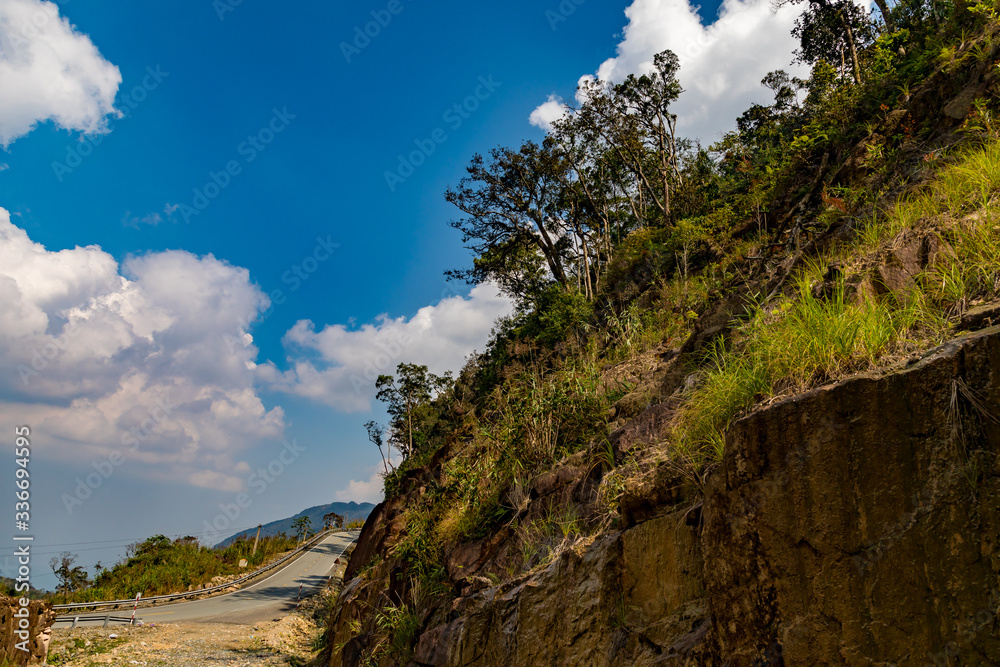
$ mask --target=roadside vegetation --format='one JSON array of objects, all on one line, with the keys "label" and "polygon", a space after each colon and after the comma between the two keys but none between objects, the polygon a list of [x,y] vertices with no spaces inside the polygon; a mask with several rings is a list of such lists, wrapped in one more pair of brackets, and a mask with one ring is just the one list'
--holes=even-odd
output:
[{"label": "roadside vegetation", "polygon": [[[261,538],[255,553],[252,539],[239,540],[220,550],[199,545],[196,538],[190,537],[171,540],[164,536],[157,535],[128,547],[125,557],[110,569],[97,566],[92,580],[82,566],[76,564],[77,557],[67,552],[52,560],[51,566],[59,581],[58,589],[50,598],[54,604],[135,598],[137,594],[147,597],[187,591],[192,587],[196,589],[210,584],[213,578],[244,574],[295,548],[298,544],[297,539],[280,535]],[[245,568],[238,567],[242,559],[248,560]]]},{"label": "roadside vegetation", "polygon": [[[445,194],[463,216],[452,223],[475,256],[472,266],[449,273],[454,279],[495,283],[518,304],[515,314],[497,324],[489,345],[455,376],[437,377],[415,362],[378,379],[379,397],[389,406],[390,424],[367,424],[372,443],[397,450],[403,461],[394,468],[384,452],[386,499],[405,498],[402,530],[390,553],[377,555],[363,571],[372,581],[406,572],[392,599],[384,595],[355,629],[375,638],[365,653],[370,664],[407,664],[426,612],[454,596],[458,584],[446,557],[458,545],[501,537],[493,566],[479,574],[497,585],[548,564],[557,553],[618,524],[621,497],[655,465],[668,465],[696,491],[706,471],[725,455],[726,432],[734,420],[777,398],[908,359],[955,334],[970,308],[1000,298],[1000,141],[997,97],[988,85],[962,106],[953,100],[969,83],[1000,74],[996,3],[907,0],[869,15],[847,2],[809,3],[794,32],[801,45],[796,57],[813,68],[805,81],[776,70],[762,80],[774,102],[749,108],[725,137],[708,148],[678,136],[670,106],[682,93],[675,54],[661,52],[651,73],[618,83],[590,81],[576,98],[584,101],[556,125],[545,141],[474,156],[463,180]],[[663,406],[669,423],[656,441],[628,451],[617,447],[614,433],[651,406]],[[539,480],[569,467],[582,471],[589,499],[539,493]]]}]

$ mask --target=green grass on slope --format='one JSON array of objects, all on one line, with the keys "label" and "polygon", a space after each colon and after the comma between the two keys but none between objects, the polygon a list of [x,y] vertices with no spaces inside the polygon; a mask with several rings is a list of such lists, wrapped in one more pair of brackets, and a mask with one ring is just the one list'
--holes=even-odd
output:
[{"label": "green grass on slope", "polygon": [[708,368],[699,387],[681,411],[674,435],[674,445],[687,456],[702,460],[722,458],[726,430],[733,419],[771,396],[800,390],[887,362],[903,351],[940,342],[948,330],[947,316],[956,314],[975,301],[1000,296],[1000,220],[993,200],[1000,191],[1000,142],[993,142],[963,151],[951,163],[939,169],[933,181],[919,193],[903,199],[861,229],[857,243],[843,252],[846,257],[875,252],[905,229],[935,226],[952,250],[922,276],[917,287],[906,299],[868,296],[846,299],[842,281],[829,299],[814,297],[811,285],[824,266],[819,262],[804,271],[792,296],[758,309],[748,321],[737,328],[730,347],[719,344],[710,351]]}]

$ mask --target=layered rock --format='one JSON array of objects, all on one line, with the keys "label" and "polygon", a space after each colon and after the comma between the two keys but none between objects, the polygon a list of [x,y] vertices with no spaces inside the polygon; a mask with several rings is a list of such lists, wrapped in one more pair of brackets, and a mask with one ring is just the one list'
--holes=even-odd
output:
[{"label": "layered rock", "polygon": [[17,646],[24,641],[16,633],[19,628],[19,619],[14,616],[21,608],[17,598],[0,597],[0,658],[0,663],[15,665],[37,665],[44,664],[47,657],[51,628],[55,615],[50,603],[36,600],[30,602],[28,622],[29,637],[24,647],[27,651],[22,650]]},{"label": "layered rock", "polygon": [[781,402],[739,421],[730,432],[724,462],[707,486],[702,544],[705,555],[704,579],[711,603],[718,654],[734,664],[750,664],[778,646],[785,664],[926,664],[945,654],[956,665],[996,664],[1000,657],[1000,620],[997,616],[1000,570],[1000,327],[950,342],[890,373],[858,377]]},{"label": "layered rock", "polygon": [[[449,607],[425,614],[415,644],[416,665],[853,665],[998,664],[1000,650],[1000,326],[953,340],[894,369],[856,377],[777,403],[743,418],[729,429],[725,459],[708,477],[702,502],[665,468],[650,487],[623,498],[622,526],[564,549],[542,569],[498,585],[481,576],[464,576]],[[357,665],[371,637],[351,635],[350,625],[383,596],[398,596],[397,565],[372,556],[389,552],[398,508],[392,501],[357,550],[375,567],[347,584],[331,630],[340,647],[331,664]],[[539,482],[539,489],[556,495],[587,480],[557,471]],[[470,561],[474,570],[504,550],[488,540]]]}]

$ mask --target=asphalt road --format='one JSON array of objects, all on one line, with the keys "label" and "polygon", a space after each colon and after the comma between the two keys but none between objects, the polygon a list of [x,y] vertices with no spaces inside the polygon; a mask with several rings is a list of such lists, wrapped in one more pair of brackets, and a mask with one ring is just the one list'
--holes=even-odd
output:
[{"label": "asphalt road", "polygon": [[[335,561],[356,538],[357,533],[336,533],[326,538],[294,560],[291,564],[262,580],[236,592],[195,601],[159,605],[138,610],[136,617],[146,623],[165,623],[192,622],[249,624],[281,619],[294,608],[301,583],[303,598],[319,590],[327,581]],[[79,614],[79,626],[102,625],[106,612]],[[131,611],[118,610],[110,613],[116,617],[130,617]],[[63,621],[58,627],[67,627]]]}]

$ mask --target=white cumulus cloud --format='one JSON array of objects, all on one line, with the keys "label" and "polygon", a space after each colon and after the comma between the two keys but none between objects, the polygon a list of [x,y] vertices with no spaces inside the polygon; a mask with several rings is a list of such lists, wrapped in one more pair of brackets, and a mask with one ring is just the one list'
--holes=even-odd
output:
[{"label": "white cumulus cloud", "polygon": [[[678,117],[678,132],[684,136],[701,139],[706,144],[719,139],[724,132],[735,127],[735,119],[753,103],[770,103],[769,93],[759,82],[770,71],[781,69],[802,77],[809,71],[801,65],[789,65],[797,44],[790,32],[802,6],[787,6],[774,13],[769,0],[723,0],[717,19],[706,27],[695,9],[687,0],[634,0],[625,12],[628,20],[616,56],[600,64],[596,72],[597,79],[618,83],[631,73],[640,74],[651,70],[655,54],[665,49],[675,51],[681,65],[678,77],[685,91],[673,108]],[[530,115],[530,123],[547,130],[558,110],[556,98],[551,97]]]},{"label": "white cumulus cloud", "polygon": [[12,224],[8,212],[0,207],[0,369],[0,425],[30,424],[39,444],[38,453],[85,467],[119,451],[128,463],[131,475],[231,491],[243,487],[241,453],[252,445],[282,438],[285,420],[281,408],[267,409],[255,390],[254,368],[257,351],[244,327],[269,305],[266,296],[251,282],[248,271],[212,257],[171,250],[127,259],[122,265],[97,246],[51,251],[32,241],[25,231]]},{"label": "white cumulus cloud", "polygon": [[555,94],[550,94],[548,100],[537,108],[529,115],[529,123],[546,131],[551,130],[555,122],[562,118],[567,113],[567,108],[564,102]]},{"label": "white cumulus cloud", "polygon": [[78,32],[60,12],[56,3],[38,0],[1,0],[0,5],[0,129],[0,146],[6,148],[17,138],[26,134],[38,123],[53,120],[59,127],[91,133],[105,130],[107,116],[115,114],[114,101],[122,78],[118,68],[107,61],[88,37]]},{"label": "white cumulus cloud", "polygon": [[346,488],[335,492],[335,500],[342,502],[356,502],[360,503],[369,502],[375,504],[380,503],[383,499],[384,482],[383,477],[384,470],[381,466],[373,469],[368,479],[363,481],[351,480]]},{"label": "white cumulus cloud", "polygon": [[289,353],[290,370],[282,372],[271,362],[258,367],[258,377],[274,390],[307,397],[347,412],[368,411],[375,393],[374,382],[379,374],[391,374],[399,363],[416,363],[425,365],[436,374],[460,370],[467,356],[477,350],[482,350],[497,319],[513,312],[513,304],[493,286],[484,284],[474,288],[467,297],[453,296],[419,310],[412,318],[383,316],[375,323],[352,329],[340,324],[326,326],[320,330],[309,320],[298,321],[285,336],[284,341]]}]

